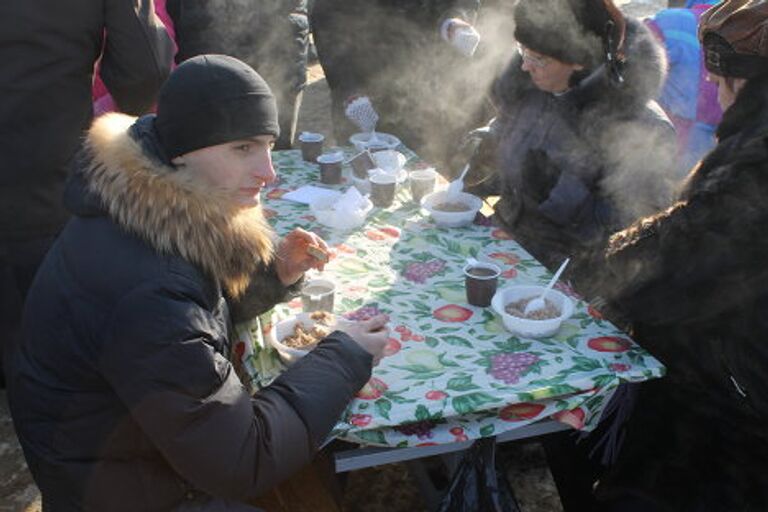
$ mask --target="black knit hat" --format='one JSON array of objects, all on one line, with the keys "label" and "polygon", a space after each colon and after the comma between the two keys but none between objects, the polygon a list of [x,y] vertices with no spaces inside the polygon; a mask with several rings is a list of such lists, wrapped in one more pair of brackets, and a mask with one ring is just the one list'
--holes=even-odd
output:
[{"label": "black knit hat", "polygon": [[579,64],[589,69],[593,68],[607,59],[610,51],[612,58],[620,59],[626,30],[626,20],[611,0],[520,0],[514,9],[515,29],[515,38],[520,44],[537,52],[566,63]]},{"label": "black knit hat", "polygon": [[174,70],[160,92],[155,127],[161,144],[171,159],[189,152],[202,148],[259,135],[279,135],[277,111],[275,99],[269,87],[262,77],[246,64],[234,58],[221,55],[202,55],[187,60]]}]

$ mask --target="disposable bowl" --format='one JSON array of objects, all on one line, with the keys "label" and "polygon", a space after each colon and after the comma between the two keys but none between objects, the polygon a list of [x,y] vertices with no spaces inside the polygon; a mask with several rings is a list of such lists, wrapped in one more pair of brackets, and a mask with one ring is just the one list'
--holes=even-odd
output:
[{"label": "disposable bowl", "polygon": [[[291,364],[303,357],[315,348],[316,344],[308,345],[303,348],[296,348],[290,347],[282,343],[282,340],[293,334],[296,324],[301,323],[307,329],[311,329],[317,323],[311,318],[310,313],[301,313],[295,316],[276,323],[274,329],[274,336],[268,337],[270,343],[277,352],[281,360],[286,364]],[[336,320],[333,324],[328,326],[329,332],[333,332],[338,326],[348,326],[351,322],[343,319],[337,316]]]},{"label": "disposable bowl", "polygon": [[[443,227],[461,227],[472,223],[475,218],[477,213],[482,206],[482,201],[479,197],[463,192],[457,195],[449,200],[447,191],[443,190],[434,192],[423,197],[421,201],[422,207],[428,211],[437,225]],[[446,202],[457,203],[464,203],[469,209],[465,211],[453,212],[438,210],[434,207]]]},{"label": "disposable bowl", "polygon": [[518,336],[529,338],[543,338],[552,336],[556,334],[563,322],[572,316],[574,308],[574,303],[569,297],[557,290],[551,289],[545,298],[552,302],[560,311],[560,315],[555,318],[543,320],[527,319],[508,314],[505,309],[508,304],[524,299],[539,297],[545,287],[534,285],[513,285],[498,290],[494,296],[491,303],[493,309],[501,318],[505,329]]}]

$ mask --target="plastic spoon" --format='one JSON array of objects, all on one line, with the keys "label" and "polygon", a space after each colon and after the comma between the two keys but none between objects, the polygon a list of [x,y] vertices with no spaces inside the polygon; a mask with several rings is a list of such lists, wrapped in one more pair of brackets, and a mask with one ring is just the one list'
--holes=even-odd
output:
[{"label": "plastic spoon", "polygon": [[526,306],[524,310],[524,315],[526,316],[535,311],[543,309],[546,307],[545,297],[553,287],[565,269],[571,258],[567,258],[561,265],[540,296],[530,301]]},{"label": "plastic spoon", "polygon": [[465,166],[462,172],[459,177],[455,180],[450,182],[447,191],[447,195],[449,198],[453,198],[459,195],[463,191],[464,185],[463,181],[465,176],[470,168],[470,164],[468,162]]}]

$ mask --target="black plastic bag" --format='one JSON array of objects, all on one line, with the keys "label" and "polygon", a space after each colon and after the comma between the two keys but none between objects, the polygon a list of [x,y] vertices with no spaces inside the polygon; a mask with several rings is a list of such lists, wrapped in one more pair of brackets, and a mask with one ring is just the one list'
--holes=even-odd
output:
[{"label": "black plastic bag", "polygon": [[503,473],[498,471],[496,465],[496,443],[494,438],[486,438],[476,441],[464,456],[454,475],[449,488],[438,508],[438,512],[520,512],[520,509],[509,484]]}]

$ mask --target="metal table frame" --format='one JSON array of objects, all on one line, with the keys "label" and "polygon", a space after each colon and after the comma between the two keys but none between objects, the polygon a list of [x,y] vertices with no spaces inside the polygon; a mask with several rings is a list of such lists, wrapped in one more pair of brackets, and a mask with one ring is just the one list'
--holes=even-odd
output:
[{"label": "metal table frame", "polygon": [[[363,447],[340,451],[333,454],[335,473],[341,473],[381,465],[412,460],[464,451],[472,445],[473,441],[461,442],[419,447],[395,448]],[[496,436],[497,443],[533,438],[548,434],[572,429],[567,425],[551,419],[547,419],[522,427],[513,429]]]}]

